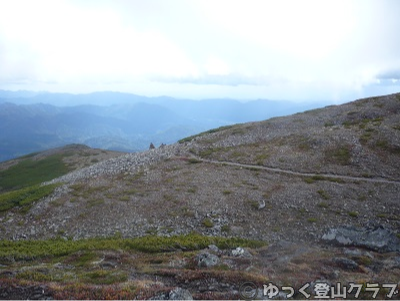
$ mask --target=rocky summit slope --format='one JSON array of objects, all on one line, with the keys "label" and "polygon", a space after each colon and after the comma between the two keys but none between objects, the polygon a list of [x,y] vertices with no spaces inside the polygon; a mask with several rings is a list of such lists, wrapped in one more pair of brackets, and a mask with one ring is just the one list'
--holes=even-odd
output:
[{"label": "rocky summit slope", "polygon": [[[253,253],[254,260],[246,267],[272,280],[297,282],[311,274],[315,278],[336,281],[398,281],[400,273],[400,94],[358,100],[342,105],[328,107],[264,121],[224,127],[184,139],[178,143],[138,153],[120,155],[68,173],[44,184],[59,184],[52,194],[36,203],[26,212],[20,212],[17,207],[0,214],[0,238],[16,240],[55,238],[74,239],[117,236],[127,238],[149,235],[169,236],[193,233],[221,237],[243,237],[263,241],[271,247]],[[198,292],[193,284],[185,287]]]}]

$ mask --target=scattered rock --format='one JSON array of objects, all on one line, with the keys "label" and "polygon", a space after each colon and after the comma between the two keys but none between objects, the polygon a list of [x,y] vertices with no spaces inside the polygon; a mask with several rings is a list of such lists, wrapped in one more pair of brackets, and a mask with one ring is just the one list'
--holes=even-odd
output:
[{"label": "scattered rock", "polygon": [[354,257],[359,257],[363,255],[362,251],[359,249],[354,248],[350,249],[351,248],[345,248],[343,251],[344,254],[347,255]]},{"label": "scattered rock", "polygon": [[215,245],[209,245],[208,248],[208,250],[216,254],[219,254],[221,252],[219,248]]},{"label": "scattered rock", "polygon": [[333,261],[336,265],[345,270],[355,271],[359,269],[359,265],[353,260],[347,258],[341,257],[337,258],[333,258]]},{"label": "scattered rock", "polygon": [[104,261],[100,263],[99,266],[104,269],[113,269],[117,267],[119,265],[116,262],[112,261]]},{"label": "scattered rock", "polygon": [[253,256],[248,252],[248,251],[241,247],[237,247],[237,248],[231,251],[231,254],[236,257],[244,257],[249,258]]},{"label": "scattered rock", "polygon": [[152,150],[150,149],[155,149],[155,147],[153,143],[150,143],[149,149]]},{"label": "scattered rock", "polygon": [[[126,172],[130,174],[135,174],[145,167],[156,163],[175,155],[179,147],[178,145],[169,145],[162,148],[136,153],[129,153],[115,158],[111,158],[81,169],[72,172],[60,177],[44,183],[45,185],[56,183],[73,184],[77,182],[92,179],[101,176],[110,176],[120,174]],[[64,185],[57,188],[54,195],[52,197],[56,199],[68,191],[68,186]]]},{"label": "scattered rock", "polygon": [[150,298],[150,300],[193,300],[193,298],[191,294],[188,290],[178,287],[167,293],[163,293]]},{"label": "scattered rock", "polygon": [[179,288],[177,288],[173,290],[169,293],[169,300],[193,300],[193,298],[191,294],[188,290],[184,289],[177,287]]},{"label": "scattered rock", "polygon": [[388,269],[400,269],[400,256],[396,256],[396,257],[389,259],[386,263]]},{"label": "scattered rock", "polygon": [[0,272],[0,278],[8,278],[15,277],[16,273],[17,274],[15,271],[11,271],[8,270]]},{"label": "scattered rock", "polygon": [[216,265],[220,262],[219,257],[213,254],[211,254],[207,252],[203,252],[203,253],[198,254],[195,259],[196,262],[199,267],[211,267]]},{"label": "scattered rock", "polygon": [[258,207],[259,211],[260,210],[266,207],[266,203],[264,199],[262,202],[259,202]]},{"label": "scattered rock", "polygon": [[232,250],[232,252],[231,252],[233,256],[239,256],[243,254],[244,254],[244,249],[240,247],[235,248],[237,249]]},{"label": "scattered rock", "polygon": [[322,240],[336,245],[345,246],[352,246],[361,247],[380,252],[400,252],[400,240],[393,231],[382,226],[370,226],[361,228],[357,228],[352,226],[344,226],[342,227],[329,229],[328,233],[327,233],[322,236]]},{"label": "scattered rock", "polygon": [[169,294],[167,293],[163,293],[156,295],[148,299],[151,300],[168,300],[169,296]]},{"label": "scattered rock", "polygon": [[28,300],[49,300],[53,298],[49,290],[44,286],[15,286],[1,287],[0,285],[0,299],[10,299],[19,300],[23,299]]}]

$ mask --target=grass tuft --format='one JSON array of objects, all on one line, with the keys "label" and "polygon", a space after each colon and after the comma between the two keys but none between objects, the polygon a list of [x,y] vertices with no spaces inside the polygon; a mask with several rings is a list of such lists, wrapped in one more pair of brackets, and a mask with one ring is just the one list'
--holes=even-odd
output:
[{"label": "grass tuft", "polygon": [[53,192],[55,188],[61,184],[52,184],[44,186],[35,185],[21,189],[8,192],[4,193],[0,195],[0,212],[9,210],[15,207],[21,207],[25,211],[29,210],[32,204],[42,198],[47,196]]},{"label": "grass tuft", "polygon": [[330,198],[326,191],[322,190],[318,190],[317,192],[324,200],[328,200]]},{"label": "grass tuft", "polygon": [[358,217],[359,213],[355,211],[351,211],[349,213],[348,211],[348,215],[351,217],[355,217],[354,218]]},{"label": "grass tuft", "polygon": [[203,225],[204,226],[208,228],[212,228],[214,225],[212,221],[210,220],[212,219],[207,218],[205,219],[204,219],[202,223]]},{"label": "grass tuft", "polygon": [[215,244],[222,249],[233,248],[238,246],[256,248],[267,245],[264,242],[239,238],[231,238],[204,236],[197,234],[189,234],[169,237],[151,235],[136,238],[126,239],[116,237],[108,238],[96,238],[77,240],[65,240],[61,239],[13,241],[5,240],[0,240],[0,261],[31,260],[38,258],[47,258],[64,256],[79,252],[92,252],[95,250],[132,250],[150,253],[167,252],[179,250],[179,249],[188,251],[204,249],[211,244]]},{"label": "grass tuft", "polygon": [[189,158],[188,161],[189,164],[195,164],[202,163],[202,161],[195,158]]},{"label": "grass tuft", "polygon": [[63,155],[59,154],[55,154],[40,160],[33,160],[28,158],[11,167],[6,170],[0,172],[0,186],[3,191],[9,191],[35,185],[43,182],[48,181],[65,174],[70,171],[63,161]]},{"label": "grass tuft", "polygon": [[348,165],[350,164],[351,154],[351,150],[349,146],[342,146],[325,152],[325,158],[330,162],[334,164],[344,165]]}]

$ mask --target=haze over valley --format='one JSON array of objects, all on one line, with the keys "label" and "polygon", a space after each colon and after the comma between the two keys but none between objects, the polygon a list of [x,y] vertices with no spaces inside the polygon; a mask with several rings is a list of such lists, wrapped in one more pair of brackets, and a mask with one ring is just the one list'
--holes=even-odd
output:
[{"label": "haze over valley", "polygon": [[105,92],[100,92],[88,94],[68,94],[0,91],[0,162],[20,156],[39,151],[74,143],[86,144],[90,147],[131,152],[135,152],[148,149],[151,142],[157,146],[176,142],[181,139],[216,127],[252,121],[257,121],[272,117],[285,115],[316,107],[325,103],[297,103],[290,101],[282,101],[260,100],[241,102],[231,99],[213,99],[198,101],[165,97],[145,97],[127,93]]}]

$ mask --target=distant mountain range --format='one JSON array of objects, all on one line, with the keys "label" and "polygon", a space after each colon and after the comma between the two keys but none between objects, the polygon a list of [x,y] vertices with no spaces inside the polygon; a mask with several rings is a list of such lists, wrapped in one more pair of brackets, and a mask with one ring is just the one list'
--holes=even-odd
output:
[{"label": "distant mountain range", "polygon": [[216,127],[237,123],[265,120],[271,117],[286,115],[325,105],[327,102],[302,104],[285,101],[257,100],[245,102],[229,99],[211,99],[199,101],[166,97],[155,97],[151,98],[133,94],[113,92],[99,92],[88,94],[74,94],[24,91],[8,91],[0,90],[0,161],[11,159],[29,153],[73,143],[80,143],[97,148],[133,152],[147,149],[151,142],[156,145],[173,143],[182,138]]}]

